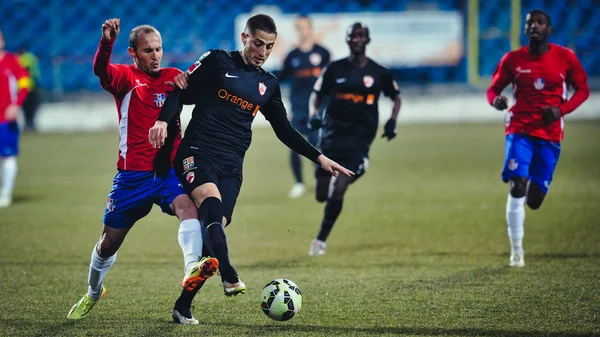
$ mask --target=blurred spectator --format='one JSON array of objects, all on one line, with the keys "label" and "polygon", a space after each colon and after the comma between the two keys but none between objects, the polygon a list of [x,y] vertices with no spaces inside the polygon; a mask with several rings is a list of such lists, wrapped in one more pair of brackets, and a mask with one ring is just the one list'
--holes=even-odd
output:
[{"label": "blurred spectator", "polygon": [[29,83],[29,93],[22,107],[24,113],[25,121],[24,131],[36,131],[35,117],[40,104],[40,99],[39,86],[41,79],[41,75],[38,58],[30,51],[29,51],[27,46],[23,45],[18,50],[18,59],[21,66],[27,70],[31,79]]},{"label": "blurred spectator", "polygon": [[17,157],[19,150],[19,128],[17,123],[17,119],[19,110],[26,98],[30,80],[26,70],[20,66],[17,56],[5,51],[5,41],[1,30],[0,33],[0,176],[2,180],[0,191],[0,208],[11,206],[13,191],[17,175]]},{"label": "blurred spectator", "polygon": [[[284,61],[282,72],[278,76],[279,81],[283,82],[289,79],[291,82],[291,96],[290,94],[292,116],[291,121],[295,129],[308,139],[311,144],[315,147],[318,140],[318,131],[314,130],[309,130],[307,126],[308,119],[309,105],[308,101],[314,84],[320,75],[322,70],[330,62],[330,55],[329,51],[317,43],[313,30],[312,21],[309,16],[301,15],[297,17],[295,24],[298,40],[296,47],[288,53]],[[291,151],[290,159],[290,163],[295,182],[289,193],[289,198],[297,198],[304,194],[306,189],[304,183],[302,175],[302,164],[301,159],[298,153]]]}]

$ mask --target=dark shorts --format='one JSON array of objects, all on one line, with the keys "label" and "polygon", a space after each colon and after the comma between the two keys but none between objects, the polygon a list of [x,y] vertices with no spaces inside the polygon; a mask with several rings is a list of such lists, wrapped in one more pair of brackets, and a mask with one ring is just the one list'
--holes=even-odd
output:
[{"label": "dark shorts", "polygon": [[[355,173],[353,182],[357,180],[364,174],[368,168],[369,162],[368,152],[341,153],[337,153],[329,152],[324,149],[322,153],[329,158],[334,161]],[[318,165],[315,174],[316,178],[323,177],[329,177],[332,175],[330,173],[324,170]]]},{"label": "dark shorts", "polygon": [[137,221],[147,215],[154,204],[160,206],[163,212],[173,216],[174,214],[171,209],[171,203],[176,197],[185,193],[178,180],[173,169],[170,169],[167,174],[159,175],[151,171],[121,171],[117,173],[114,179],[112,188],[108,196],[107,203],[104,215],[104,224],[110,227],[119,229],[132,227]]},{"label": "dark shorts", "polygon": [[242,184],[242,167],[223,164],[203,158],[202,156],[190,149],[180,147],[174,161],[174,166],[176,174],[186,193],[190,195],[194,189],[206,183],[214,183],[218,188],[220,193],[225,217],[228,219],[227,223],[230,224],[233,212]]}]

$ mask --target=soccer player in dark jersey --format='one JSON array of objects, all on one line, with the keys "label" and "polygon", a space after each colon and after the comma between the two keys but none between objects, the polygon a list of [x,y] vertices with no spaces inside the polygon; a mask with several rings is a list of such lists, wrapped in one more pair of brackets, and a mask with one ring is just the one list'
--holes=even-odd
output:
[{"label": "soccer player in dark jersey", "polygon": [[[175,78],[175,84],[184,90],[176,90],[170,94],[156,123],[149,131],[148,138],[153,147],[163,147],[169,121],[178,114],[180,103],[195,104],[191,119],[174,162],[176,172],[185,189],[198,207],[198,216],[202,226],[203,240],[211,255],[218,259],[225,295],[230,296],[244,293],[247,289],[230,262],[224,227],[231,223],[233,211],[242,183],[242,169],[244,157],[251,141],[251,124],[259,110],[270,123],[278,138],[290,148],[320,165],[322,169],[330,174],[352,176],[352,172],[326,157],[303,138],[291,125],[281,98],[279,83],[273,75],[261,68],[270,55],[277,37],[276,25],[272,18],[262,13],[249,18],[241,35],[243,49],[238,51],[212,50],[205,53],[185,72]],[[198,288],[191,292],[182,294],[175,304],[175,309],[188,310]]]},{"label": "soccer player in dark jersey", "polygon": [[[105,210],[103,232],[92,252],[88,278],[88,292],[75,304],[67,315],[68,319],[80,319],[86,317],[95,304],[107,293],[102,281],[116,258],[116,254],[128,232],[137,221],[147,215],[154,204],[159,205],[165,213],[177,216],[180,220],[178,239],[184,255],[185,275],[182,284],[184,288],[194,288],[217,271],[218,261],[211,257],[202,259],[202,235],[196,207],[182,188],[172,166],[172,161],[181,142],[180,120],[175,118],[169,126],[170,137],[159,151],[147,143],[147,130],[156,122],[167,94],[172,88],[167,85],[181,71],[175,68],[161,68],[160,63],[163,54],[161,34],[154,27],[147,25],[137,26],[130,32],[128,52],[134,61],[134,65],[111,64],[110,59],[114,43],[120,31],[120,19],[114,18],[105,21],[102,26],[102,35],[94,61],[94,73],[99,77],[101,86],[113,95],[117,106],[119,121],[119,155],[117,164],[118,172],[114,179]],[[199,324],[188,312],[181,313],[173,311],[173,318],[178,324]]]},{"label": "soccer player in dark jersey", "polygon": [[[533,10],[526,15],[525,33],[529,40],[528,46],[506,53],[502,58],[494,73],[491,84],[487,92],[487,100],[495,109],[502,110],[508,108],[508,99],[500,94],[508,84],[512,83],[514,91],[514,105],[507,111],[505,119],[505,158],[502,178],[504,182],[509,182],[510,189],[506,207],[506,218],[511,246],[510,267],[525,267],[522,242],[524,235],[525,203],[534,210],[540,207],[548,191],[560,153],[561,146],[560,142],[563,138],[564,116],[573,111],[589,97],[586,73],[573,51],[564,47],[548,42],[548,37],[552,32],[551,18],[548,14],[540,10]],[[568,100],[568,89],[570,85],[575,91],[573,96]]]},{"label": "soccer player in dark jersey", "polygon": [[[401,105],[400,92],[391,72],[366,56],[366,46],[370,41],[369,28],[360,23],[356,23],[348,27],[346,41],[350,50],[350,56],[336,61],[327,66],[320,78],[316,82],[310,100],[310,125],[314,130],[323,126],[320,144],[321,151],[327,156],[354,171],[357,175],[332,177],[328,172],[318,168],[316,174],[316,199],[320,202],[326,202],[324,215],[318,235],[310,244],[309,256],[318,256],[326,253],[326,241],[342,209],[344,195],[349,185],[357,180],[367,169],[370,146],[376,135],[379,120],[378,107],[378,100],[381,92],[394,101],[391,116],[385,125],[383,136],[390,140],[396,136],[396,121]],[[317,112],[324,97],[328,97],[329,101],[325,114],[324,123]]]},{"label": "soccer player in dark jersey", "polygon": [[[278,76],[280,83],[291,79],[291,89],[290,96],[292,116],[291,122],[295,129],[305,136],[312,145],[316,146],[318,139],[318,131],[309,129],[307,125],[308,119],[308,103],[315,81],[319,77],[322,70],[330,61],[330,55],[327,49],[315,42],[311,18],[305,15],[297,16],[295,24],[295,28],[298,35],[298,46],[289,52],[284,61],[283,67],[281,72]],[[290,162],[295,183],[289,193],[289,198],[297,198],[304,194],[306,189],[302,174],[302,162],[298,153],[290,151]]]}]

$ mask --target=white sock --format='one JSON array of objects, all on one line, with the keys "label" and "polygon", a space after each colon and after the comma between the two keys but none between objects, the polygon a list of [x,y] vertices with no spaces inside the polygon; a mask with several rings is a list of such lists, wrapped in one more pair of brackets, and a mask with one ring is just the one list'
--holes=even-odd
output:
[{"label": "white sock", "polygon": [[510,240],[511,246],[511,251],[522,251],[523,249],[522,242],[524,235],[525,208],[524,206],[526,197],[516,198],[512,197],[509,193],[506,208],[506,219],[508,226],[508,235]]},{"label": "white sock", "polygon": [[108,258],[104,258],[100,257],[97,251],[96,245],[95,245],[91,256],[91,260],[88,277],[88,293],[94,300],[98,300],[100,298],[102,291],[102,284],[103,280],[111,266],[113,265],[116,259],[116,253]]},{"label": "white sock", "polygon": [[6,157],[1,160],[1,167],[2,187],[0,191],[0,197],[5,197],[12,198],[12,194],[16,179],[18,168],[17,159],[14,155],[10,157]]},{"label": "white sock", "polygon": [[196,219],[188,219],[180,222],[178,233],[178,241],[183,254],[184,260],[185,271],[190,263],[199,261],[202,255],[202,251],[203,243],[200,222]]}]

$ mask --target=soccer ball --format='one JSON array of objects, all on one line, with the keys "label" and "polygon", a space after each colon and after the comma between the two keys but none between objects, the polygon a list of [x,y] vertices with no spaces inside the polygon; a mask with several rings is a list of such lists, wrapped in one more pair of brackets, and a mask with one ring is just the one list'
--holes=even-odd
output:
[{"label": "soccer ball", "polygon": [[302,293],[299,287],[293,282],[287,279],[281,278],[272,281],[263,287],[260,295],[261,307],[262,311],[270,318],[279,321],[285,321],[291,319],[294,315],[300,311],[302,303]]}]

